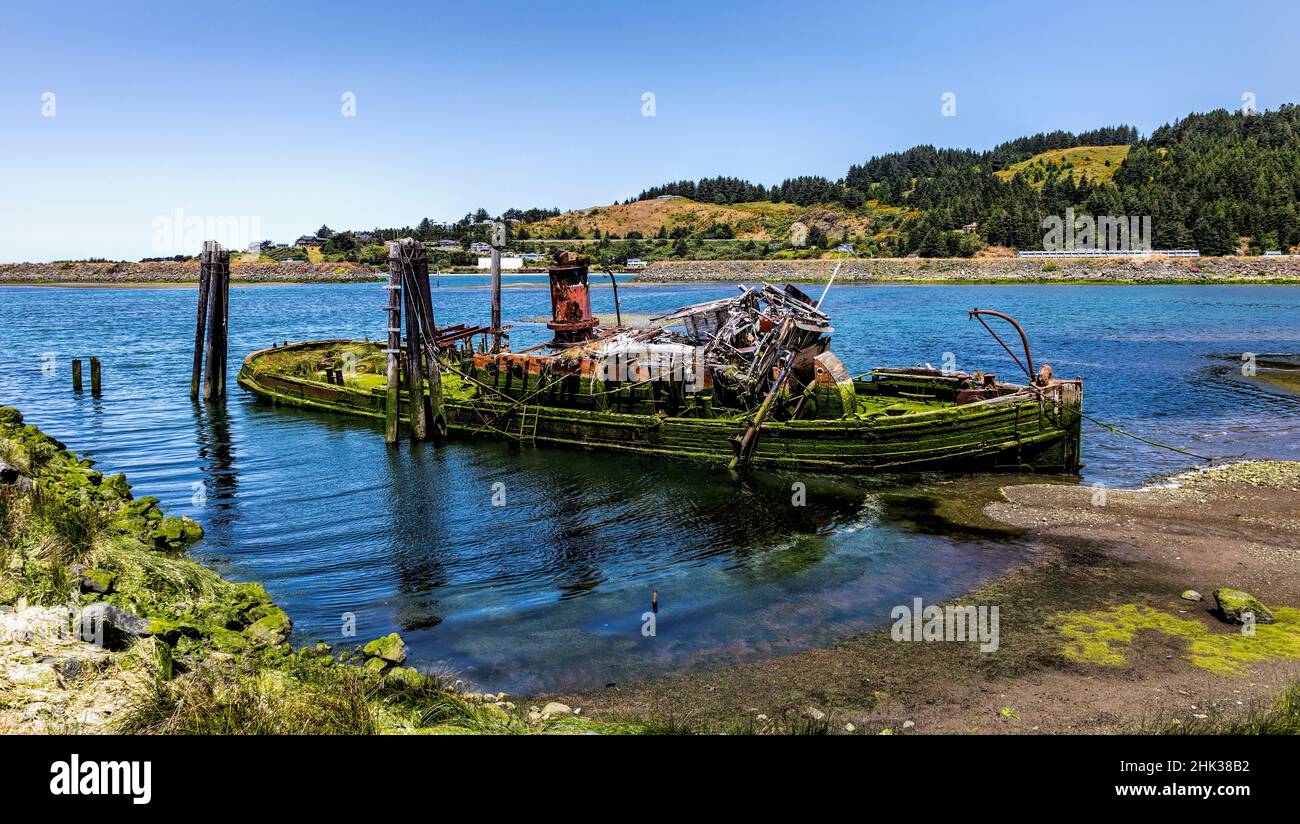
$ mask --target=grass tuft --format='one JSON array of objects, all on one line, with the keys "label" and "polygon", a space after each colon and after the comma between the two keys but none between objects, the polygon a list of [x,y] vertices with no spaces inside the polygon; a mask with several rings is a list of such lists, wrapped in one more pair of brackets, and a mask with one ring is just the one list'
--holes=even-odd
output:
[{"label": "grass tuft", "polygon": [[1187,720],[1163,716],[1144,723],[1139,730],[1140,734],[1159,735],[1300,735],[1300,680],[1292,683],[1271,703],[1258,703],[1239,714],[1207,713],[1207,719],[1194,718]]},{"label": "grass tuft", "polygon": [[292,680],[278,674],[244,670],[225,664],[208,664],[170,681],[157,672],[145,678],[116,725],[116,732],[127,734],[269,734],[273,735],[324,734],[368,735],[378,733],[378,722],[362,672],[342,666],[325,676],[323,670],[304,671]]}]

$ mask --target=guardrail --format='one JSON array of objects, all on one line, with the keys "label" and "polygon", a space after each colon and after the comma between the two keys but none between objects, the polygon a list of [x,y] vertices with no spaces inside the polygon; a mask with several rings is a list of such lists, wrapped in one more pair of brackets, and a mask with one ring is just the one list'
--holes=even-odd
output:
[{"label": "guardrail", "polygon": [[1181,250],[1141,250],[1119,251],[1097,250],[1043,251],[1022,251],[1017,254],[1019,258],[1083,258],[1087,257],[1100,258],[1142,257],[1155,255],[1171,257],[1200,257],[1199,250],[1179,249]]}]

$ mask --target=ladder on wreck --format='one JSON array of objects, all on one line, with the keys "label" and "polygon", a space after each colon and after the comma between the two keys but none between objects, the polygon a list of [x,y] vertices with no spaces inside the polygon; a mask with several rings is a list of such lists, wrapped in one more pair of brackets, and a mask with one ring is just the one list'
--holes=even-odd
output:
[{"label": "ladder on wreck", "polygon": [[518,431],[515,436],[520,443],[528,443],[535,444],[539,424],[540,410],[538,406],[529,407],[525,405],[520,409],[518,418],[519,424]]}]

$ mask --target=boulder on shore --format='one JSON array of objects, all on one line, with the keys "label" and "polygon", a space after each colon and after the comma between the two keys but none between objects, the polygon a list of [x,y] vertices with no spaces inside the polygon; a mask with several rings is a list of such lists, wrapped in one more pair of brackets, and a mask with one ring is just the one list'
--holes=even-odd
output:
[{"label": "boulder on shore", "polygon": [[1246,621],[1244,617],[1247,612],[1254,614],[1254,623],[1263,624],[1273,624],[1275,619],[1271,611],[1257,599],[1248,593],[1240,590],[1229,588],[1219,588],[1212,593],[1224,619],[1233,623],[1244,624]]},{"label": "boulder on shore", "polygon": [[406,659],[407,655],[404,640],[396,633],[392,633],[386,636],[372,640],[363,647],[363,651],[369,658],[378,658],[393,664],[402,664]]},{"label": "boulder on shore", "polygon": [[90,604],[81,610],[79,628],[83,640],[94,641],[101,631],[104,641],[117,640],[119,636],[142,637],[152,635],[152,622],[137,616],[107,601],[101,601]]}]

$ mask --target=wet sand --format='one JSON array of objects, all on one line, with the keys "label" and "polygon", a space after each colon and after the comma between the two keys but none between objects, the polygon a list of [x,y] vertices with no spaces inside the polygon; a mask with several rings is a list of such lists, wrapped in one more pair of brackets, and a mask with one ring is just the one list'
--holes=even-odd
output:
[{"label": "wet sand", "polygon": [[[695,730],[791,731],[814,724],[833,733],[1117,733],[1209,718],[1232,718],[1269,703],[1280,688],[1300,677],[1300,643],[1283,654],[1247,661],[1231,674],[1213,670],[1192,654],[1189,639],[1155,629],[1139,629],[1128,644],[1111,644],[1123,660],[1106,663],[1069,654],[1068,614],[1114,615],[1127,610],[1165,620],[1215,645],[1236,644],[1241,629],[1220,619],[1211,593],[1218,587],[1243,588],[1273,608],[1300,606],[1300,462],[1250,462],[1181,475],[1158,487],[1128,491],[1058,483],[1029,483],[1004,486],[985,507],[949,506],[938,511],[966,528],[1015,529],[1034,545],[1034,561],[954,603],[1000,606],[1000,647],[995,653],[981,653],[974,642],[894,642],[888,627],[831,647],[721,670],[665,678],[558,697],[594,717],[638,717]],[[1291,620],[1278,624],[1293,642],[1300,638]],[[1187,589],[1197,590],[1205,600],[1191,601],[1179,597]]]}]

